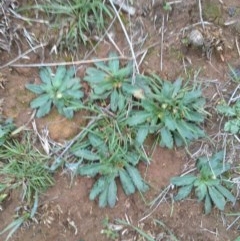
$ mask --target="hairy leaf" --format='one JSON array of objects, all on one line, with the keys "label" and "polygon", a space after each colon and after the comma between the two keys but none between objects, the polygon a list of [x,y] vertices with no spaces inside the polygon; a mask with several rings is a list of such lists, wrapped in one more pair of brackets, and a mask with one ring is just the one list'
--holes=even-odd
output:
[{"label": "hairy leaf", "polygon": [[90,192],[89,197],[90,200],[94,200],[106,187],[106,181],[105,177],[102,177],[98,179],[94,185]]},{"label": "hairy leaf", "polygon": [[124,191],[126,195],[129,195],[134,193],[135,191],[135,187],[132,180],[131,179],[128,173],[123,169],[119,171],[120,180]]},{"label": "hairy leaf", "polygon": [[130,165],[128,165],[127,164],[126,169],[134,184],[137,188],[140,191],[144,192],[148,190],[148,186],[147,185],[142,178],[138,170],[134,167]]},{"label": "hairy leaf", "polygon": [[52,104],[52,101],[50,100],[48,100],[45,104],[39,107],[36,113],[36,117],[37,117],[39,118],[44,116],[50,112]]},{"label": "hairy leaf", "polygon": [[165,127],[161,129],[160,134],[161,134],[160,145],[164,147],[165,146],[170,149],[174,148],[173,147],[173,138],[171,132]]},{"label": "hairy leaf", "polygon": [[93,163],[88,165],[86,165],[81,167],[80,166],[78,171],[80,175],[85,176],[93,177],[97,175],[99,173],[101,173],[102,168],[103,170],[103,165],[100,163]]},{"label": "hairy leaf", "polygon": [[85,159],[91,161],[99,160],[100,157],[95,153],[92,152],[92,151],[85,149],[78,149],[80,150],[75,150],[74,153],[77,157],[80,157]]},{"label": "hairy leaf", "polygon": [[108,188],[105,188],[101,193],[99,196],[99,207],[100,207],[102,208],[107,206],[108,202]]},{"label": "hairy leaf", "polygon": [[117,198],[117,187],[116,183],[114,179],[113,178],[109,184],[108,189],[108,203],[111,208],[115,206]]},{"label": "hairy leaf", "polygon": [[207,187],[205,183],[203,182],[202,182],[196,187],[195,192],[195,193],[198,199],[198,201],[202,201],[205,197],[207,193]]}]

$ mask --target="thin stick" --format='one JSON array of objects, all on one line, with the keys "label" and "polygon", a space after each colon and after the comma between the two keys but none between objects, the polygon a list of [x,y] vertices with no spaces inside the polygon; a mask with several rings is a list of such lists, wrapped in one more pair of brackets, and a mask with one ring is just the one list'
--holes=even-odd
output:
[{"label": "thin stick", "polygon": [[137,73],[139,73],[138,65],[136,59],[135,53],[131,42],[129,38],[128,34],[122,21],[117,10],[112,1],[113,0],[111,0],[109,1],[112,6],[113,9],[118,19],[123,31],[127,41],[129,45],[132,56],[132,58],[134,62],[136,69]]},{"label": "thin stick", "polygon": [[235,41],[236,45],[239,57],[240,57],[240,51],[237,37],[236,36]]},{"label": "thin stick", "polygon": [[[76,65],[93,63],[97,62],[113,60],[114,59],[118,59],[131,60],[131,58],[129,57],[119,57],[105,58],[88,60],[76,61],[69,62],[65,62],[45,63],[25,64],[12,64],[15,62],[21,58],[22,58],[22,55],[20,56],[19,56],[15,59],[2,66],[0,66],[0,69],[2,69],[9,66],[14,67],[41,67],[46,66],[50,67],[55,66],[63,66]],[[28,53],[32,51],[32,49],[27,51]],[[23,55],[26,55],[27,54],[26,51]],[[37,47],[33,48],[36,49],[36,48]]]},{"label": "thin stick", "polygon": [[160,69],[162,72],[163,66],[163,45],[164,31],[164,14],[162,19],[162,23],[161,32],[162,30],[161,35],[161,49],[160,52],[161,50],[160,57]]},{"label": "thin stick", "polygon": [[199,9],[200,21],[202,25],[203,29],[205,29],[204,23],[202,15],[202,9],[201,0],[199,0]]}]

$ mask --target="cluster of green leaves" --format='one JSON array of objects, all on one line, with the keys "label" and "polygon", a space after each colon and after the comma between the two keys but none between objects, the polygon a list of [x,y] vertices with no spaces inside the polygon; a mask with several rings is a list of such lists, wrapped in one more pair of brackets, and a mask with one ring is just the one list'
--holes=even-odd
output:
[{"label": "cluster of green leaves", "polygon": [[133,194],[137,189],[141,192],[147,191],[148,187],[142,178],[137,168],[135,167],[139,161],[145,159],[144,154],[141,149],[136,147],[134,144],[134,133],[127,127],[125,112],[121,112],[115,115],[103,114],[101,118],[88,131],[86,140],[77,142],[72,148],[72,152],[79,160],[79,164],[78,173],[81,175],[91,177],[97,177],[97,180],[93,186],[89,196],[91,201],[99,196],[99,206],[104,207],[108,204],[111,208],[116,204],[117,198],[117,189],[116,178],[119,177],[124,191],[126,195]]},{"label": "cluster of green leaves", "polygon": [[174,144],[180,146],[188,144],[188,142],[204,136],[204,132],[199,126],[204,120],[206,113],[204,110],[205,100],[202,96],[200,86],[196,87],[187,87],[187,84],[183,85],[182,80],[178,79],[174,82],[163,81],[158,76],[154,76],[150,80],[149,78],[151,91],[137,105],[142,108],[132,112],[128,119],[128,123],[130,126],[134,126],[138,128],[137,139],[138,143],[142,144],[146,138],[148,134],[152,133],[156,134],[160,145],[164,147],[173,148]]},{"label": "cluster of green leaves", "polygon": [[15,127],[13,123],[12,119],[5,119],[7,120],[0,119],[0,146],[2,146],[5,142],[7,139],[9,135],[14,129]]},{"label": "cluster of green leaves", "polygon": [[[238,100],[233,104],[232,105],[228,104],[224,101],[218,105],[217,104],[216,110],[217,108],[218,113],[228,118],[224,125],[224,131],[228,132],[232,134],[238,134],[240,131],[240,101]],[[231,79],[235,82],[240,83],[240,70],[229,65],[230,72],[229,75]]]},{"label": "cluster of green leaves", "polygon": [[108,63],[102,62],[104,61],[94,63],[95,67],[91,67],[87,68],[86,73],[84,80],[92,87],[91,100],[102,100],[110,99],[110,107],[113,112],[124,109],[128,101],[131,100],[132,96],[140,97],[143,90],[147,91],[147,84],[145,79],[143,76],[139,75],[136,76],[135,82],[133,85],[133,67],[131,61],[125,66],[121,68],[118,56],[113,51],[109,55],[109,59]]},{"label": "cluster of green leaves", "polygon": [[39,96],[30,103],[31,107],[37,110],[36,117],[42,117],[49,113],[53,105],[57,107],[58,112],[68,118],[72,118],[74,113],[73,107],[76,103],[79,104],[80,100],[84,95],[83,91],[81,91],[80,79],[74,77],[75,71],[73,67],[68,69],[64,66],[59,66],[57,69],[55,75],[52,71],[50,67],[45,67],[41,68],[39,73],[42,83],[38,85],[36,84],[27,84],[26,88]]},{"label": "cluster of green leaves", "polygon": [[58,30],[61,29],[59,36],[59,46],[61,50],[67,49],[69,51],[74,52],[79,49],[82,43],[86,44],[89,40],[90,37],[94,34],[100,35],[102,31],[105,27],[107,18],[112,18],[112,15],[110,9],[106,4],[105,1],[99,0],[90,0],[86,1],[72,0],[65,1],[59,0],[47,0],[44,5],[38,4],[34,8],[40,9],[50,15],[50,18],[54,20],[52,26],[53,28]]},{"label": "cluster of green leaves", "polygon": [[225,122],[224,127],[224,131],[229,132],[233,134],[236,134],[240,132],[240,101],[238,100],[231,106],[230,106],[225,103],[217,106],[217,112],[229,118],[229,120]]},{"label": "cluster of green leaves", "polygon": [[175,177],[171,178],[171,183],[179,188],[178,193],[175,197],[176,201],[184,199],[191,193],[192,189],[195,189],[195,194],[199,202],[204,200],[205,213],[207,214],[211,212],[213,205],[215,205],[218,209],[223,210],[227,201],[234,203],[236,200],[232,193],[228,190],[229,186],[223,184],[229,184],[227,180],[222,175],[230,169],[230,165],[223,162],[224,156],[223,150],[213,155],[210,159],[205,156],[199,158],[196,165],[198,173],[197,175],[188,174],[183,176]]}]

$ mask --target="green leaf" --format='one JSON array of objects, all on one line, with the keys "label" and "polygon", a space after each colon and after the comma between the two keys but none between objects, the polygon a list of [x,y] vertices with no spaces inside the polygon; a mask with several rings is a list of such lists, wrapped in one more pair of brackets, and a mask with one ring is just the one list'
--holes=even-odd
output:
[{"label": "green leaf", "polygon": [[236,116],[236,112],[235,112],[234,108],[231,107],[227,105],[218,105],[216,108],[219,113],[224,115],[230,117]]},{"label": "green leaf", "polygon": [[193,187],[193,184],[189,184],[191,185],[181,186],[183,187],[179,188],[178,193],[174,198],[174,200],[178,201],[184,199],[190,194]]},{"label": "green leaf", "polygon": [[43,94],[33,100],[30,104],[31,108],[37,108],[44,105],[48,102],[49,102],[50,98],[48,94]]},{"label": "green leaf", "polygon": [[136,140],[138,143],[138,144],[142,145],[144,142],[149,132],[149,127],[147,126],[141,126],[138,131],[137,133]]},{"label": "green leaf", "polygon": [[115,206],[117,198],[117,187],[116,183],[114,179],[113,178],[109,184],[108,189],[108,203],[111,208]]},{"label": "green leaf", "polygon": [[120,92],[118,98],[118,108],[119,110],[123,110],[126,104],[126,99],[124,95]]},{"label": "green leaf", "polygon": [[134,184],[136,186],[139,191],[144,192],[148,190],[148,186],[147,185],[143,180],[138,170],[134,167],[130,165],[128,165],[127,164],[126,169]]},{"label": "green leaf", "polygon": [[102,208],[107,206],[108,202],[108,188],[105,188],[101,193],[99,196],[99,207],[100,207]]},{"label": "green leaf", "polygon": [[30,84],[26,84],[25,87],[29,90],[35,93],[36,94],[42,94],[44,91],[41,86],[41,85]]},{"label": "green leaf", "polygon": [[119,97],[117,89],[114,89],[112,93],[111,92],[110,101],[110,107],[113,112],[115,112],[117,109],[118,105]]},{"label": "green leaf", "polygon": [[204,204],[205,214],[209,214],[210,213],[212,208],[212,204],[211,199],[208,193],[206,193],[205,202]]},{"label": "green leaf", "polygon": [[89,133],[88,136],[88,138],[90,142],[93,147],[99,147],[104,144],[104,142],[98,135],[91,133]]},{"label": "green leaf", "polygon": [[207,187],[205,183],[204,182],[200,182],[200,183],[195,190],[195,193],[197,197],[199,202],[203,200],[205,197],[207,193]]},{"label": "green leaf", "polygon": [[57,88],[59,88],[61,84],[62,83],[66,73],[66,67],[64,66],[58,66],[57,70],[56,71],[55,75],[52,80],[52,85]]},{"label": "green leaf", "polygon": [[216,185],[215,188],[226,198],[233,203],[235,203],[236,199],[229,190],[224,187],[225,186],[220,185]]},{"label": "green leaf", "polygon": [[179,186],[183,186],[193,184],[197,178],[196,176],[192,175],[184,175],[186,176],[175,177],[171,178],[170,182],[174,185]]},{"label": "green leaf", "polygon": [[93,177],[97,175],[99,172],[100,174],[103,168],[103,164],[99,163],[93,163],[88,165],[86,165],[81,167],[80,166],[78,171],[80,175],[85,176]]},{"label": "green leaf", "polygon": [[144,111],[140,111],[138,112],[137,112],[133,115],[128,118],[127,123],[128,125],[132,126],[144,123],[145,122],[151,117],[151,113],[149,113]]},{"label": "green leaf", "polygon": [[90,200],[94,200],[106,187],[106,179],[103,177],[102,177],[98,179],[95,183],[93,187],[90,192],[89,197]]},{"label": "green leaf", "polygon": [[100,157],[95,153],[92,152],[92,151],[85,149],[81,149],[74,151],[74,155],[76,155],[78,157],[91,161],[99,160]]},{"label": "green leaf", "polygon": [[135,191],[135,187],[130,177],[127,172],[123,169],[119,171],[120,180],[124,191],[126,195],[129,195],[134,193]]},{"label": "green leaf", "polygon": [[95,84],[101,84],[105,79],[107,75],[106,73],[99,70],[95,68],[89,67],[88,69],[87,67],[85,78],[84,76],[84,81],[88,82],[91,86]]},{"label": "green leaf", "polygon": [[170,149],[174,148],[173,147],[173,138],[171,132],[165,127],[161,129],[160,132],[161,137],[160,142],[160,146],[164,146],[163,147],[165,146]]},{"label": "green leaf", "polygon": [[166,127],[167,128],[171,131],[175,130],[177,125],[175,119],[171,116],[173,115],[167,114],[166,113],[163,117],[163,122],[165,123]]},{"label": "green leaf", "polygon": [[52,77],[53,75],[52,71],[50,67],[42,67],[41,69],[40,67],[39,75],[43,83],[44,82],[46,84],[51,84]]},{"label": "green leaf", "polygon": [[209,194],[211,199],[218,209],[222,210],[223,212],[225,205],[226,202],[224,196],[214,187],[213,186],[209,186],[208,188]]},{"label": "green leaf", "polygon": [[104,93],[112,89],[113,87],[111,83],[109,82],[104,82],[99,85],[95,86],[94,87],[94,93],[97,95],[99,95],[106,94]]},{"label": "green leaf", "polygon": [[229,132],[232,134],[237,134],[240,130],[240,120],[236,119],[232,119],[234,120],[229,120],[229,121],[225,123],[224,127],[224,131]]},{"label": "green leaf", "polygon": [[172,96],[173,98],[177,95],[181,88],[182,84],[182,79],[178,78],[173,84],[173,91]]},{"label": "green leaf", "polygon": [[50,112],[52,104],[52,101],[50,100],[46,103],[45,104],[45,105],[40,106],[38,110],[37,109],[36,117],[39,118],[44,116]]}]

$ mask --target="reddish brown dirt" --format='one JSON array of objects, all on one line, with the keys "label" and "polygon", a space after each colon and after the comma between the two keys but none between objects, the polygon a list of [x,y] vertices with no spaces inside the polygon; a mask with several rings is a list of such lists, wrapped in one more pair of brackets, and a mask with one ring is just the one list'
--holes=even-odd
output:
[{"label": "reddish brown dirt", "polygon": [[[194,199],[190,199],[177,203],[172,202],[169,194],[150,216],[139,223],[137,222],[150,212],[149,205],[168,184],[171,177],[182,173],[188,166],[193,164],[193,160],[189,160],[184,150],[168,150],[157,147],[153,153],[151,165],[140,164],[139,168],[152,188],[142,196],[138,193],[126,198],[119,184],[117,205],[113,209],[108,208],[100,209],[97,202],[89,201],[88,196],[93,183],[92,179],[81,177],[75,177],[71,186],[70,174],[60,171],[54,176],[55,182],[54,186],[41,196],[37,217],[38,223],[30,223],[21,228],[14,236],[12,240],[17,241],[41,241],[45,240],[66,241],[99,241],[112,240],[100,232],[104,229],[103,220],[109,217],[109,222],[114,222],[115,219],[126,219],[126,215],[136,227],[140,225],[144,231],[159,238],[155,240],[172,240],[166,230],[158,225],[154,224],[153,219],[157,219],[165,223],[178,240],[185,241],[231,241],[239,235],[238,224],[234,225],[230,230],[226,231],[226,225],[231,223],[233,219],[227,218],[216,209],[209,215],[203,215],[203,206]],[[211,62],[202,57],[201,49],[187,48],[182,45],[180,31],[185,27],[199,21],[198,7],[191,0],[187,0],[174,6],[174,10],[165,24],[162,70],[160,69],[161,35],[156,34],[162,25],[161,19],[162,9],[156,4],[145,17],[135,16],[130,20],[143,26],[143,32],[149,35],[144,47],[136,46],[136,52],[156,43],[158,44],[149,50],[139,70],[146,73],[156,72],[163,78],[172,80],[180,76],[193,78],[195,71],[201,70],[198,79],[203,83],[204,91],[207,100],[211,100],[209,108],[217,102],[219,97],[212,99],[217,90],[223,88],[227,80],[228,63],[233,64],[239,63],[239,58],[235,44],[235,37],[239,38],[240,32],[236,26],[222,27],[224,36],[231,49],[227,47],[224,56],[226,62],[222,62],[217,54],[213,54]],[[24,89],[25,84],[31,82],[39,82],[38,70],[34,68],[12,68],[8,67],[0,70],[7,81],[4,89],[0,89],[0,97],[4,99],[3,114],[13,118],[16,124],[20,126],[28,122],[32,112],[28,105],[34,95]],[[87,122],[83,117],[87,114],[79,111],[71,121],[59,116],[54,109],[48,117],[36,120],[39,130],[47,125],[51,138],[60,142],[75,136]],[[20,205],[19,193],[14,192],[4,203],[0,212],[0,231],[10,223],[13,217],[15,208]],[[219,5],[222,10],[221,15],[225,21],[231,20],[227,13],[228,6],[239,6],[239,0],[225,0],[223,7],[218,0],[206,1]],[[130,52],[120,26],[115,24],[116,43],[126,55]],[[118,240],[143,240],[137,233],[128,227],[124,235],[120,230]],[[98,47],[97,52],[98,57],[105,57],[110,49],[114,49],[110,42],[105,42]],[[3,65],[18,55],[17,49],[13,48],[11,55],[1,51],[0,64]],[[206,130],[212,134],[219,126],[218,122],[210,120],[206,122]],[[30,60],[21,60],[20,63],[40,63],[40,56],[32,53],[28,55]],[[55,62],[54,57],[48,55],[50,47],[45,50],[46,62]],[[138,0],[135,4],[141,9],[151,1]],[[155,29],[150,17],[159,12]],[[228,206],[226,212],[237,211]],[[185,57],[186,70],[183,64],[183,57]],[[77,75],[82,76],[84,67]],[[204,20],[211,21],[207,15]],[[4,240],[4,236],[0,237]]]}]

